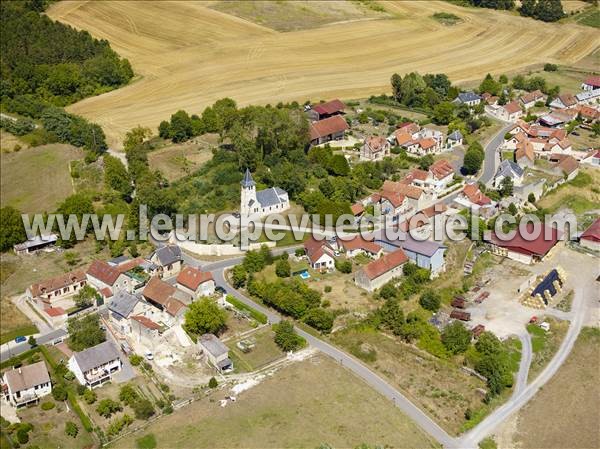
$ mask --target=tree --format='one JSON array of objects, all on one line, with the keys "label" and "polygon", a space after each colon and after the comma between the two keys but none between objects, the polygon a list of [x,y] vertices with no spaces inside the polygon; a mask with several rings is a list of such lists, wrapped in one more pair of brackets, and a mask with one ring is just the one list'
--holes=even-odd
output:
[{"label": "tree", "polygon": [[502,87],[500,83],[494,80],[491,74],[488,73],[482,82],[479,87],[479,92],[482,93],[487,92],[493,95],[498,95]]},{"label": "tree", "polygon": [[96,401],[97,397],[97,396],[94,390],[87,388],[83,394],[84,401],[88,404],[92,404]]},{"label": "tree", "polygon": [[133,403],[132,408],[134,411],[136,419],[142,419],[146,420],[155,414],[155,410],[150,400],[144,398],[137,401]]},{"label": "tree", "polygon": [[139,395],[132,385],[126,384],[121,387],[119,393],[119,400],[125,404],[131,406],[140,399]]},{"label": "tree", "polygon": [[290,264],[288,260],[281,259],[277,261],[275,268],[276,275],[281,278],[290,277],[291,275],[291,268]]},{"label": "tree", "polygon": [[232,273],[232,283],[234,288],[238,289],[244,287],[246,283],[247,277],[247,272],[243,264],[234,266]]},{"label": "tree", "polygon": [[562,5],[561,0],[538,0],[535,9],[533,17],[539,20],[547,22],[554,22],[559,20],[565,16],[565,14]]},{"label": "tree", "polygon": [[73,351],[81,351],[87,348],[95,346],[105,341],[106,339],[105,333],[100,326],[99,318],[98,314],[89,314],[80,318],[71,318],[68,322],[68,330],[69,334],[68,345]]},{"label": "tree", "polygon": [[424,80],[419,74],[415,72],[411,72],[404,77],[401,82],[401,97],[400,102],[405,105],[410,106],[414,104],[417,100],[419,95],[424,91],[427,86]]},{"label": "tree", "polygon": [[77,436],[78,432],[79,432],[78,427],[75,423],[71,421],[67,421],[65,424],[65,434],[74,438]]},{"label": "tree", "polygon": [[325,333],[329,333],[332,329],[335,317],[332,312],[321,308],[312,308],[304,317],[304,322],[310,326],[320,331]]},{"label": "tree", "polygon": [[336,259],[335,264],[336,269],[342,273],[343,273],[347,274],[352,272],[352,264],[353,263],[348,260],[337,260]]},{"label": "tree", "polygon": [[[126,153],[134,149],[143,143],[147,139],[152,135],[152,131],[148,127],[137,126],[126,133],[123,143],[124,150]],[[163,126],[164,123],[169,126],[168,122],[163,122],[162,121],[159,127],[159,133],[160,131],[160,126]]]},{"label": "tree", "polygon": [[463,169],[466,174],[476,174],[480,169],[483,162],[483,158],[482,153],[473,149],[469,148],[466,152],[463,161]]},{"label": "tree", "polygon": [[12,248],[16,244],[24,242],[27,238],[20,212],[11,206],[7,206],[0,209],[0,251],[4,252],[5,251]]},{"label": "tree", "polygon": [[187,331],[197,335],[201,335],[207,333],[211,333],[217,335],[224,329],[226,325],[227,315],[214,301],[209,298],[204,298],[200,300],[193,302],[186,313],[184,326]]},{"label": "tree", "polygon": [[402,78],[399,74],[395,73],[394,73],[391,78],[392,94],[397,101],[400,101],[401,97],[401,92]]},{"label": "tree", "polygon": [[512,178],[508,177],[504,177],[500,183],[500,187],[499,191],[502,197],[507,197],[512,195],[513,194],[514,184]]},{"label": "tree", "polygon": [[422,294],[419,300],[420,305],[425,309],[432,311],[437,311],[440,307],[441,303],[441,299],[440,294],[432,290],[428,290]]},{"label": "tree", "polygon": [[442,342],[448,351],[454,354],[464,353],[469,347],[471,340],[471,333],[464,327],[462,323],[455,321],[455,322],[445,327],[441,335]]},{"label": "tree", "polygon": [[433,164],[434,160],[433,155],[429,154],[426,155],[420,158],[419,163],[419,168],[426,171],[430,169],[428,168]]},{"label": "tree", "polygon": [[350,171],[350,167],[347,160],[344,155],[340,154],[336,154],[331,157],[328,164],[327,169],[332,175],[338,176],[347,176]]},{"label": "tree", "polygon": [[208,384],[208,387],[212,389],[216,388],[218,386],[218,382],[216,378],[215,377],[211,377]]},{"label": "tree", "polygon": [[290,321],[286,320],[282,320],[279,324],[273,325],[275,333],[274,342],[279,346],[281,350],[286,352],[298,350],[303,344],[303,338],[296,334],[293,325]]},{"label": "tree", "polygon": [[437,124],[442,125],[446,125],[450,123],[454,118],[454,105],[449,102],[442,102],[435,106],[433,113],[433,121]]},{"label": "tree", "polygon": [[33,348],[37,346],[37,342],[34,336],[32,334],[28,339],[28,344],[29,344],[31,348]]},{"label": "tree", "polygon": [[63,383],[59,383],[55,385],[54,385],[52,389],[52,393],[53,397],[56,401],[63,401],[67,399],[68,393],[66,388],[64,384]]},{"label": "tree", "polygon": [[188,140],[192,135],[192,122],[190,117],[185,110],[180,110],[171,116],[170,123],[170,130],[169,134],[173,142],[182,142]]},{"label": "tree", "polygon": [[536,1],[538,0],[522,0],[521,2],[521,6],[519,10],[519,11],[522,16],[529,17],[533,17],[534,14],[536,9]]},{"label": "tree", "polygon": [[528,202],[532,204],[535,203],[536,199],[535,195],[532,191],[528,196]]},{"label": "tree", "polygon": [[162,121],[161,121],[158,128],[159,136],[160,137],[164,139],[172,138],[171,137],[170,124],[168,121],[164,120]]},{"label": "tree", "polygon": [[543,70],[547,72],[553,72],[558,70],[558,66],[555,64],[549,63],[545,63],[547,64],[544,64]]},{"label": "tree", "polygon": [[593,124],[591,126],[594,137],[599,137],[600,135],[600,122],[597,122]]},{"label": "tree", "polygon": [[107,398],[100,401],[96,409],[97,413],[105,418],[110,418],[113,414],[122,410],[122,406],[117,402],[111,399]]},{"label": "tree", "polygon": [[394,335],[401,335],[402,326],[405,324],[405,320],[403,311],[398,300],[394,298],[386,300],[386,301],[379,311],[381,322],[387,329],[391,330]]},{"label": "tree", "polygon": [[76,307],[82,309],[93,304],[93,301],[97,299],[98,295],[97,291],[89,285],[86,285],[80,289],[78,293],[74,296],[74,300]]}]

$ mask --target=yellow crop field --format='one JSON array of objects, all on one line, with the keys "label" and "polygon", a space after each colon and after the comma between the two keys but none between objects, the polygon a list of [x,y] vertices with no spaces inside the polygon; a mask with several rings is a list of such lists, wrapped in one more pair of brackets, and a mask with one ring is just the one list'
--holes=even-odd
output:
[{"label": "yellow crop field", "polygon": [[[124,132],[137,125],[154,127],[180,108],[196,114],[220,97],[231,97],[241,105],[326,99],[332,97],[353,98],[389,91],[389,78],[393,72],[447,73],[455,83],[482,78],[487,73],[499,74],[546,62],[570,64],[588,55],[600,46],[600,36],[595,29],[574,24],[548,24],[507,13],[484,9],[463,8],[441,1],[379,1],[387,12],[382,17],[338,21],[317,28],[280,32],[227,13],[216,11],[215,2],[117,1],[61,1],[52,5],[48,12],[49,16],[109,41],[115,50],[129,59],[140,78],[124,88],[84,100],[68,108],[72,112],[82,115],[102,125],[112,147],[120,147]],[[463,19],[459,25],[445,26],[430,18],[434,12],[451,12]]]}]

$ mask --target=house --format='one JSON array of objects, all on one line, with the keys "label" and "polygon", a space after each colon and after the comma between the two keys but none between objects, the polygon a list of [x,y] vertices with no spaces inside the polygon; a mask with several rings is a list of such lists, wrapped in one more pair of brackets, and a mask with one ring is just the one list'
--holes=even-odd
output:
[{"label": "house", "polygon": [[409,259],[402,249],[398,249],[368,264],[356,272],[354,280],[358,286],[370,292],[379,288],[392,279],[402,275],[402,267]]},{"label": "house", "polygon": [[450,163],[446,159],[441,159],[432,164],[427,171],[416,169],[412,170],[404,179],[401,183],[408,184],[421,188],[426,192],[436,197],[440,195],[446,190],[453,179],[455,174],[454,169]]},{"label": "house", "polygon": [[452,148],[459,145],[462,145],[464,137],[463,136],[458,130],[456,130],[449,135],[448,134],[447,141],[447,148]]},{"label": "house", "polygon": [[128,321],[131,330],[130,333],[131,337],[138,343],[144,344],[148,346],[153,347],[162,331],[163,327],[149,318],[143,315],[131,315]]},{"label": "house", "polygon": [[256,185],[248,168],[241,183],[241,191],[240,214],[244,217],[263,217],[275,213],[286,211],[290,206],[288,193],[284,190],[277,187],[256,191]]},{"label": "house", "polygon": [[461,92],[453,102],[456,104],[464,104],[470,107],[476,106],[481,103],[482,97],[481,97],[473,92]]},{"label": "house", "polygon": [[307,112],[307,114],[312,121],[317,121],[321,120],[337,115],[342,115],[347,106],[344,103],[338,99],[335,99],[330,101],[313,105],[311,107]]},{"label": "house", "polygon": [[364,214],[365,210],[364,206],[362,203],[358,202],[351,206],[351,211],[355,218],[359,218]]},{"label": "house", "polygon": [[559,95],[550,103],[550,107],[560,109],[565,109],[573,107],[577,105],[577,100],[573,94],[569,93],[565,93],[560,95]]},{"label": "house", "polygon": [[552,168],[553,172],[558,175],[566,178],[566,180],[572,180],[578,174],[579,170],[579,162],[573,157],[568,155],[561,158]]},{"label": "house", "polygon": [[493,201],[481,191],[479,187],[475,182],[471,184],[467,184],[459,194],[455,200],[455,203],[460,206],[479,211],[479,214],[485,217],[489,217],[495,214],[496,208],[496,203]]},{"label": "house", "polygon": [[600,103],[600,89],[596,89],[592,91],[586,91],[576,94],[575,96],[578,105],[594,105]]},{"label": "house", "polygon": [[403,214],[412,208],[407,197],[399,192],[395,192],[390,190],[383,189],[379,192],[371,195],[370,200],[373,204],[378,204],[381,214],[391,216],[393,221],[397,220],[399,216]]},{"label": "house", "polygon": [[198,344],[200,351],[206,355],[209,362],[220,372],[227,372],[233,370],[233,362],[229,359],[227,346],[220,341],[214,334],[203,334],[198,340]]},{"label": "house", "polygon": [[416,136],[414,135],[418,134],[421,129],[419,125],[419,124],[412,122],[403,122],[401,123],[396,125],[396,130],[394,133],[395,135],[400,134],[407,134],[411,136]]},{"label": "house", "polygon": [[142,281],[139,279],[134,279],[121,272],[120,270],[104,261],[94,260],[91,264],[86,273],[87,282],[97,290],[100,291],[107,288],[113,294],[120,290],[125,290],[133,293],[134,288]]},{"label": "house", "polygon": [[387,192],[403,196],[407,202],[403,202],[402,208],[405,213],[414,210],[421,210],[428,206],[430,202],[434,199],[433,195],[421,188],[411,184],[411,180],[405,178],[404,180],[397,182],[385,180],[380,192]]},{"label": "house", "polygon": [[[544,225],[539,227],[539,234],[526,238],[522,236],[520,228],[516,229],[512,236],[504,239],[499,237],[494,230],[489,236],[484,235],[484,239],[486,239],[493,254],[503,256],[527,264],[532,264],[537,261],[542,261],[549,254],[551,250],[558,242],[561,235],[559,231],[555,228]],[[533,223],[528,223],[526,230],[529,235],[533,234],[534,228]]]},{"label": "house", "polygon": [[157,277],[153,277],[146,285],[142,293],[143,298],[156,308],[164,313],[164,319],[171,324],[174,324],[176,321],[181,320],[186,310],[186,306],[182,301],[182,296],[176,297],[179,292],[185,296],[186,294]]},{"label": "house", "polygon": [[13,248],[17,255],[31,254],[43,249],[56,245],[55,244],[58,240],[58,236],[55,234],[51,234],[45,235],[36,236],[22,243],[14,245]]},{"label": "house", "polygon": [[73,373],[80,384],[90,388],[95,388],[111,380],[114,374],[118,372],[122,369],[122,363],[119,352],[115,346],[111,341],[106,341],[80,352],[73,353],[68,362],[69,369]]},{"label": "house", "polygon": [[36,302],[42,306],[51,306],[60,300],[74,295],[87,283],[86,274],[81,270],[76,270],[68,273],[33,284],[27,288],[26,293],[27,298]]},{"label": "house", "polygon": [[309,128],[311,145],[317,145],[334,140],[342,140],[345,136],[345,131],[349,128],[348,124],[344,118],[338,115],[335,115],[331,117],[311,123]]},{"label": "house", "polygon": [[395,131],[394,136],[397,145],[405,149],[407,152],[420,155],[433,154],[443,149],[443,135],[440,131],[430,128],[424,128],[415,133],[410,134],[404,130],[409,128],[407,127]]},{"label": "house", "polygon": [[600,120],[600,110],[594,108],[583,104],[581,104],[571,110],[575,111],[579,115],[584,123],[592,123]]},{"label": "house", "polygon": [[519,100],[523,107],[527,110],[535,106],[536,103],[541,102],[545,102],[547,100],[547,96],[539,90],[535,90],[535,91],[522,95]]},{"label": "house", "polygon": [[419,238],[426,239],[430,237],[435,224],[434,220],[436,216],[445,214],[448,210],[448,207],[442,203],[437,203],[420,211],[408,218],[398,224],[398,229],[403,232],[408,233],[413,236],[419,236]]},{"label": "house", "polygon": [[393,248],[401,248],[404,252],[411,262],[422,268],[429,270],[433,278],[445,271],[445,261],[444,257],[447,247],[441,243],[429,240],[416,240],[407,234],[395,240],[385,238],[381,240],[375,240],[379,243],[386,249]]},{"label": "house", "polygon": [[170,244],[161,247],[157,249],[150,255],[149,260],[157,266],[158,266],[158,272],[160,277],[170,277],[176,275],[180,271],[183,264],[183,259],[181,249],[178,245]]},{"label": "house", "polygon": [[534,148],[532,143],[528,141],[525,141],[517,144],[515,154],[515,162],[521,167],[533,167],[535,160],[535,155]]},{"label": "house", "polygon": [[137,296],[129,293],[124,290],[118,290],[108,305],[109,315],[109,319],[114,329],[122,334],[126,335],[131,332],[131,328],[129,324],[129,318],[134,312],[134,310],[140,310],[140,298]]},{"label": "house", "polygon": [[509,122],[515,122],[524,115],[521,106],[519,102],[515,100],[504,105],[499,107],[497,110],[497,114],[500,119]]},{"label": "house", "polygon": [[505,160],[501,162],[501,163],[495,175],[494,180],[494,187],[498,188],[501,186],[503,179],[508,178],[512,179],[514,185],[521,185],[523,179],[524,171],[521,167],[514,162],[509,160]]},{"label": "house", "polygon": [[589,249],[596,251],[600,251],[600,218],[598,218],[582,233],[579,239],[580,245]]},{"label": "house", "polygon": [[331,271],[335,269],[335,258],[334,260],[335,251],[327,241],[326,239],[317,240],[312,234],[304,243],[304,249],[310,265],[312,269],[320,271]]},{"label": "house", "polygon": [[110,266],[114,267],[118,270],[123,273],[128,273],[132,271],[142,272],[152,276],[158,273],[158,266],[153,263],[152,262],[141,257],[130,259],[125,256],[121,256],[111,259],[107,262]]},{"label": "house", "polygon": [[52,390],[51,380],[46,366],[44,360],[30,365],[24,365],[5,372],[2,378],[2,392],[5,399],[15,407],[25,406],[34,403],[38,403],[41,398],[50,394]]},{"label": "house", "polygon": [[591,91],[595,90],[600,89],[600,76],[588,76],[583,82],[581,86],[581,89],[585,91]]},{"label": "house", "polygon": [[572,145],[568,139],[564,139],[560,141],[553,141],[548,143],[544,145],[543,151],[547,153],[554,154],[562,154],[566,155],[572,153]]},{"label": "house", "polygon": [[594,167],[600,167],[600,150],[592,150],[589,152],[583,157],[581,162],[590,165]]},{"label": "house", "polygon": [[486,92],[481,95],[482,100],[487,104],[491,106],[497,106],[499,100],[499,96],[494,96],[491,94],[487,92]]},{"label": "house", "polygon": [[44,319],[50,324],[52,328],[56,329],[63,326],[66,322],[68,318],[67,313],[64,308],[60,307],[47,307],[42,310],[45,315]]},{"label": "house", "polygon": [[181,271],[177,277],[176,284],[177,288],[178,288],[189,294],[194,298],[201,296],[209,296],[215,293],[215,283],[212,274],[209,272],[204,272],[196,268],[187,266]]},{"label": "house", "polygon": [[390,155],[390,150],[391,146],[389,142],[386,138],[379,136],[372,136],[367,138],[361,148],[360,155],[360,160],[376,161],[381,160],[386,157]]},{"label": "house", "polygon": [[340,249],[342,249],[348,258],[353,258],[360,254],[364,254],[376,259],[380,257],[383,253],[381,246],[372,241],[364,239],[362,236],[356,236],[349,239],[345,238],[338,238],[337,243]]}]

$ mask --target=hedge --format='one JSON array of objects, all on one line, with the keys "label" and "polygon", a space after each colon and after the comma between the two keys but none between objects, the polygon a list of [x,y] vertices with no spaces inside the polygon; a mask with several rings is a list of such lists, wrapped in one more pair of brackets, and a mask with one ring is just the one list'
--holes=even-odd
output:
[{"label": "hedge", "polygon": [[93,426],[91,421],[87,415],[83,411],[80,407],[77,401],[76,394],[73,388],[68,388],[68,399],[72,409],[78,416],[82,424],[86,431],[91,432],[93,431]]},{"label": "hedge", "polygon": [[24,360],[30,357],[35,353],[40,351],[40,347],[36,347],[5,361],[0,364],[0,369],[5,369],[17,365],[21,364]]},{"label": "hedge", "polygon": [[243,310],[249,312],[250,316],[258,322],[262,324],[265,324],[269,321],[266,315],[247,305],[231,295],[227,295],[226,300],[229,303],[239,310]]}]

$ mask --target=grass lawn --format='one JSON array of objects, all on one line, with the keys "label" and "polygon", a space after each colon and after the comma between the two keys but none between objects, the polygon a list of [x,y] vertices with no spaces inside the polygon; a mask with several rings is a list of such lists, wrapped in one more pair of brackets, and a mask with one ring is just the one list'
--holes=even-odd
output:
[{"label": "grass lawn", "polygon": [[198,144],[192,141],[180,144],[169,145],[163,148],[153,151],[148,154],[148,162],[152,170],[158,170],[171,182],[181,178],[198,169],[204,163],[212,158],[212,153],[208,144],[197,138]]},{"label": "grass lawn", "polygon": [[576,21],[578,23],[596,28],[600,28],[600,12],[597,8],[592,7],[578,15]]},{"label": "grass lawn", "polygon": [[527,380],[532,381],[541,372],[554,356],[558,350],[563,339],[569,327],[569,323],[565,321],[561,321],[550,318],[545,319],[550,325],[550,331],[546,332],[538,326],[534,324],[528,324],[527,329],[532,338],[532,342],[533,356]]},{"label": "grass lawn", "polygon": [[600,330],[596,328],[584,328],[576,342],[572,352],[556,374],[519,413],[516,432],[511,447],[556,449],[569,448],[600,448],[600,431],[598,425],[600,421],[600,408],[597,401],[600,396],[600,337]]},{"label": "grass lawn", "polygon": [[71,173],[76,192],[100,192],[104,190],[104,173],[102,167],[102,161],[100,160],[96,161],[95,163],[87,164],[83,160],[71,161]]},{"label": "grass lawn", "polygon": [[[278,359],[284,355],[274,341],[274,334],[269,325],[252,334],[243,338],[233,339],[225,342],[230,349],[230,357],[233,353],[237,359],[236,368],[236,372],[249,372],[254,371]],[[236,345],[238,341],[247,339],[254,340],[255,346],[250,352],[245,353],[239,349]]]},{"label": "grass lawn", "polygon": [[209,399],[202,399],[157,421],[145,429],[114,444],[115,448],[134,448],[136,440],[148,434],[154,434],[159,448],[314,448],[325,443],[337,448],[358,446],[363,443],[392,447],[405,447],[424,448],[437,446],[394,406],[353,375],[328,358],[317,356],[308,360],[291,365],[266,378],[258,385],[240,394],[236,402],[220,408],[217,400],[230,394],[227,390],[217,392]]},{"label": "grass lawn", "polygon": [[52,144],[0,155],[1,166],[1,183],[0,195],[2,206],[10,205],[25,213],[33,213],[52,212],[62,200],[73,193],[73,188],[69,171],[69,165],[70,161],[83,158],[83,151],[69,145],[59,144]]},{"label": "grass lawn", "polygon": [[452,434],[457,434],[465,421],[465,411],[469,409],[475,411],[483,405],[483,397],[477,390],[485,387],[485,383],[461,370],[457,363],[438,359],[410,345],[372,330],[353,329],[333,334],[331,338],[334,342],[362,360],[384,376],[395,386],[405,393],[409,399],[417,405],[443,428]]},{"label": "grass lawn", "polygon": [[38,328],[33,324],[30,321],[6,296],[0,300],[0,344],[3,344],[14,339],[18,336],[28,336],[39,332]]}]

